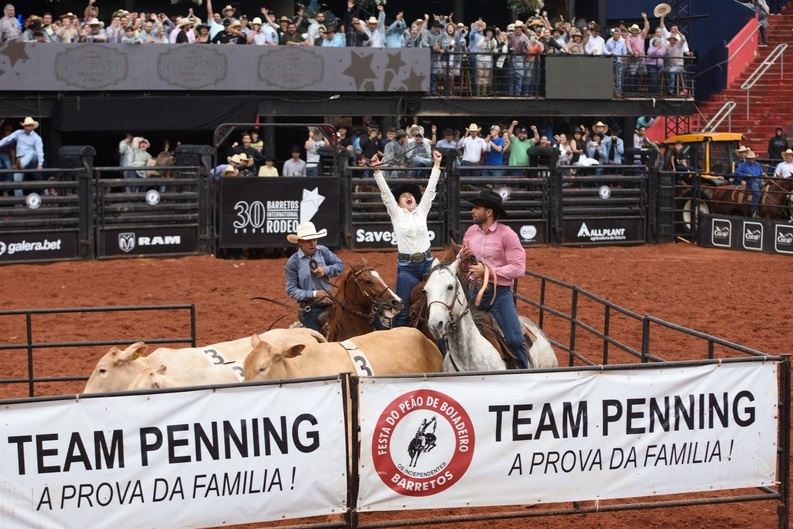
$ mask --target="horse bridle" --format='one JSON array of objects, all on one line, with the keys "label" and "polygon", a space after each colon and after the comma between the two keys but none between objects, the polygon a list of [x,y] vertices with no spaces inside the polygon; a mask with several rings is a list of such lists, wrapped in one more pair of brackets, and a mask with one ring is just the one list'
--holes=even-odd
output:
[{"label": "horse bridle", "polygon": [[[331,299],[345,310],[359,317],[367,319],[370,324],[374,322],[375,314],[377,314],[377,301],[383,293],[390,289],[384,283],[384,288],[373,297],[366,291],[360,283],[358,275],[366,271],[373,271],[376,269],[371,266],[366,266],[354,272],[352,276],[355,284],[359,290],[370,303],[371,307],[370,312],[366,314],[348,305],[337,298],[327,289],[324,289],[330,299]],[[347,287],[348,282],[345,282],[345,290]],[[322,279],[329,284],[329,281]]]},{"label": "horse bridle", "polygon": [[[456,328],[458,323],[470,309],[470,305],[463,302],[459,303],[465,307],[462,313],[456,318],[454,318],[453,311],[454,307],[458,302],[458,294],[461,284],[459,279],[454,273],[453,276],[455,283],[453,295],[453,300],[451,304],[444,303],[443,301],[437,300],[427,303],[427,312],[428,314],[432,304],[436,303],[444,307],[447,311],[449,315],[449,324],[443,336],[444,339],[448,333]],[[438,264],[430,269],[428,277],[438,270],[443,269],[448,269],[449,265]]]}]

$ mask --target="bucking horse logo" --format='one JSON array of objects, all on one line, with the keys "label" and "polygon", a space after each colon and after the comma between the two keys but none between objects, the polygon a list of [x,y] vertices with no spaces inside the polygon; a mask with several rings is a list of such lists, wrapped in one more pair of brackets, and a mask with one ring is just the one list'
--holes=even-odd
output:
[{"label": "bucking horse logo", "polygon": [[437,425],[436,417],[434,415],[429,421],[424,418],[414,437],[410,442],[408,449],[408,453],[411,459],[408,467],[415,467],[421,454],[432,450],[436,445],[436,437],[435,433]]}]

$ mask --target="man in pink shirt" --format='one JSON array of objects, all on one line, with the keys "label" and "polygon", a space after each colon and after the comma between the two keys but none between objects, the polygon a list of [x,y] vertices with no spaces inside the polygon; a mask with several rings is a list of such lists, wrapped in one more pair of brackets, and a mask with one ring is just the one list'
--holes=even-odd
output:
[{"label": "man in pink shirt", "polygon": [[644,22],[642,29],[636,24],[631,25],[629,29],[630,33],[626,40],[626,45],[628,57],[628,71],[629,79],[627,83],[626,91],[633,94],[637,93],[642,74],[646,74],[645,55],[645,41],[648,35],[650,27],[646,12],[641,14]]},{"label": "man in pink shirt", "polygon": [[[516,233],[509,227],[498,222],[498,218],[507,218],[507,212],[503,209],[501,195],[485,188],[471,202],[474,206],[471,211],[474,224],[466,230],[460,257],[464,259],[473,256],[478,262],[470,267],[470,278],[481,286],[487,265],[496,276],[496,296],[493,300],[493,285],[488,286],[483,296],[479,309],[490,312],[504,333],[506,342],[518,360],[519,368],[528,369],[528,356],[516,308],[511,291],[515,280],[525,275],[525,252]],[[470,297],[472,303],[478,292],[479,287],[471,288]]]}]

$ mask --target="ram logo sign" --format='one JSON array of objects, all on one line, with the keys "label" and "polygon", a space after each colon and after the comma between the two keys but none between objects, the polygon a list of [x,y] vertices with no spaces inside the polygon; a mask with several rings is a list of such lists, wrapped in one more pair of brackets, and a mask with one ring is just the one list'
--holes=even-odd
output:
[{"label": "ram logo sign", "polygon": [[128,253],[133,250],[136,246],[135,233],[118,233],[118,241],[119,247],[123,252]]}]

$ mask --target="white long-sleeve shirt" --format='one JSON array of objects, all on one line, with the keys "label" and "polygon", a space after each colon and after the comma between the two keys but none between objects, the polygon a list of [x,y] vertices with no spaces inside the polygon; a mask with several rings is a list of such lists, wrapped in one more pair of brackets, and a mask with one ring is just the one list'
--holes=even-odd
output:
[{"label": "white long-sleeve shirt", "polygon": [[433,168],[425,191],[422,196],[421,200],[413,211],[400,207],[388,186],[382,172],[378,170],[373,174],[381,193],[381,197],[391,219],[399,253],[411,254],[427,251],[431,246],[427,221],[427,217],[436,194],[436,189],[440,174],[440,169]]}]

